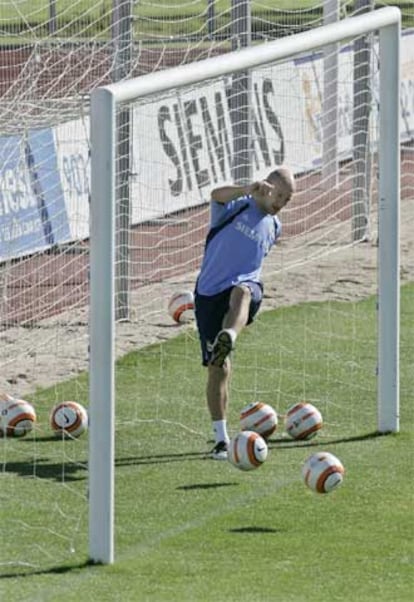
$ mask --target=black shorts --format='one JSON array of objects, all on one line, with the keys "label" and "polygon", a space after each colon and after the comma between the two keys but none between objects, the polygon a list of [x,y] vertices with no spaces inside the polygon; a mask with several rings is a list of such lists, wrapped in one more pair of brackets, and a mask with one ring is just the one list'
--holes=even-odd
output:
[{"label": "black shorts", "polygon": [[[195,291],[195,316],[200,340],[202,355],[202,362],[205,367],[210,362],[212,345],[218,333],[223,327],[223,320],[229,308],[229,301],[231,292],[234,287],[231,287],[213,296],[200,295]],[[248,321],[248,325],[252,322],[260,307],[263,296],[263,289],[262,285],[256,282],[247,281],[240,284],[249,288],[251,292],[251,298]]]}]

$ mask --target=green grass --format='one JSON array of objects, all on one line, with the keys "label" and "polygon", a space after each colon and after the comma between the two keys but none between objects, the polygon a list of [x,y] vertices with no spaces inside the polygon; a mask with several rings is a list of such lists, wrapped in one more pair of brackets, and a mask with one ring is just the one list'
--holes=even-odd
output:
[{"label": "green grass", "polygon": [[[170,37],[185,38],[189,36],[200,40],[208,35],[208,0],[187,1],[165,0],[161,2],[135,3],[133,7],[134,23],[134,39],[158,42],[162,40],[170,41]],[[286,35],[290,27],[293,32],[298,32],[302,28],[315,26],[315,20],[321,20],[323,3],[316,0],[251,0],[252,32],[260,39],[267,36]],[[56,0],[56,39],[66,39],[70,38],[86,40],[92,37],[104,40],[111,38],[111,12],[114,0],[104,0],[92,2],[85,0]],[[24,0],[17,3],[4,3],[0,7],[0,21],[2,28],[2,44],[22,43],[48,36],[53,37],[49,32],[50,6],[49,0]],[[231,0],[216,0],[214,6],[214,29],[216,37],[222,41],[231,34],[232,6]],[[414,26],[414,12],[408,0],[379,0],[375,3],[377,8],[388,5],[396,5],[401,7],[404,28]],[[349,16],[353,11],[353,4],[345,1],[343,5]]]},{"label": "green grass", "polygon": [[[116,563],[111,566],[88,566],[86,485],[87,437],[65,442],[51,440],[46,427],[48,410],[56,398],[79,398],[87,385],[87,376],[36,394],[39,425],[35,435],[19,440],[3,440],[0,444],[2,463],[0,531],[0,598],[9,601],[73,601],[88,600],[134,602],[264,602],[407,601],[412,599],[414,538],[413,503],[414,283],[402,287],[401,340],[401,433],[379,437],[375,432],[375,299],[354,303],[312,303],[263,313],[253,327],[245,331],[238,346],[232,390],[231,423],[234,429],[240,408],[249,401],[253,390],[281,411],[295,399],[316,399],[326,422],[317,440],[299,444],[285,438],[281,430],[271,440],[268,461],[253,473],[242,473],[229,464],[203,460],[210,427],[203,400],[205,371],[199,366],[197,336],[190,330],[161,345],[153,345],[123,358],[117,366],[116,502]],[[324,448],[342,459],[347,472],[342,487],[325,497],[306,490],[300,475],[301,464],[311,452]],[[258,335],[272,351],[256,353]]]}]

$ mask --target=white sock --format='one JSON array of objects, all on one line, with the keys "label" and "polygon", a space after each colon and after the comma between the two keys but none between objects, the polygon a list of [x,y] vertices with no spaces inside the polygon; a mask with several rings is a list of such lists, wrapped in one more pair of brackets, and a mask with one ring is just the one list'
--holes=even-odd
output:
[{"label": "white sock", "polygon": [[227,431],[227,421],[225,420],[216,420],[218,421],[213,421],[213,427],[215,438],[216,443],[221,442],[219,441],[224,441],[228,442],[229,441],[229,437]]}]

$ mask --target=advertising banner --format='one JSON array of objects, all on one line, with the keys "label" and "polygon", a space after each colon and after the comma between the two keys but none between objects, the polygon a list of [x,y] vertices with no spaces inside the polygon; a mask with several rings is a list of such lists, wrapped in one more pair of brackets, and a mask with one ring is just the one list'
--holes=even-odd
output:
[{"label": "advertising banner", "polygon": [[32,185],[33,174],[30,169],[30,150],[26,142],[20,137],[9,136],[0,138],[0,260],[5,259],[44,249],[53,242],[53,234],[46,206],[42,206],[42,200],[36,195]]},{"label": "advertising banner", "polygon": [[70,236],[67,212],[56,162],[56,153],[51,129],[29,132],[27,138],[15,136],[0,137],[0,260],[14,258],[48,248],[63,241],[68,240]]},{"label": "advertising banner", "polygon": [[[207,202],[212,188],[232,181],[232,174],[236,113],[232,113],[231,77],[173,92],[131,108],[130,168],[129,181],[132,225],[163,217],[174,212]],[[0,260],[17,257],[66,242],[85,239],[89,236],[90,169],[89,118],[85,116],[49,129],[29,132],[26,137],[0,137]],[[322,106],[324,71],[323,55],[319,51],[284,63],[253,70],[251,74],[251,105],[249,122],[251,131],[251,179],[263,178],[277,164],[286,163],[298,174],[320,167],[322,159],[323,133],[322,128]],[[353,85],[354,53],[350,45],[338,53],[337,151],[339,159],[352,158],[354,94]],[[414,140],[414,30],[402,35],[401,56],[401,90],[400,119],[401,141]],[[370,141],[374,151],[378,140],[379,79],[377,75],[371,84]],[[374,43],[372,55],[372,72],[377,74],[378,48]]]}]

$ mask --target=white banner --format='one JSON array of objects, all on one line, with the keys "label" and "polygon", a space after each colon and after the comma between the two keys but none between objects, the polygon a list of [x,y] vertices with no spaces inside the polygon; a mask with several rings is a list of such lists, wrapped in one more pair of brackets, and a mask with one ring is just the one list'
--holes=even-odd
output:
[{"label": "white banner", "polygon": [[[230,81],[220,80],[166,97],[146,106],[137,107],[132,111],[131,218],[134,224],[164,216],[172,212],[207,202],[212,187],[231,182],[231,169],[233,142],[228,98]],[[321,122],[321,102],[323,86],[323,57],[318,53],[279,65],[260,69],[252,72],[252,91],[253,101],[251,121],[253,141],[252,166],[253,179],[263,177],[277,164],[283,162],[291,166],[297,174],[320,165],[322,145]],[[71,239],[88,238],[90,169],[88,136],[89,122],[88,118],[59,125],[54,130],[58,168],[69,220]],[[338,151],[341,158],[352,155],[353,69],[353,54],[351,48],[346,48],[339,53],[338,98]],[[412,138],[414,134],[414,31],[403,34],[401,53],[401,140]],[[378,98],[378,81],[374,80],[371,140],[375,141],[376,131],[375,126]],[[374,49],[374,62],[379,53]]]}]

